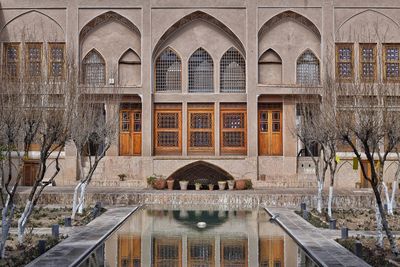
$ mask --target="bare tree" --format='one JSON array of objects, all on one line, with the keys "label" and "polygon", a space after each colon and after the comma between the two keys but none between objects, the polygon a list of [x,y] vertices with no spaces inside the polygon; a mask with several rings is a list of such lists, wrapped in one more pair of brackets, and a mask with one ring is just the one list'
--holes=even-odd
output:
[{"label": "bare tree", "polygon": [[[77,108],[74,113],[72,124],[72,134],[71,138],[77,150],[77,173],[79,181],[74,191],[72,213],[72,219],[74,219],[77,212],[82,213],[85,206],[85,200],[86,190],[92,179],[94,173],[100,161],[103,159],[111,145],[115,142],[118,129],[119,116],[118,111],[111,109],[119,104],[118,94],[102,96],[101,101],[99,100],[95,90],[85,89],[83,88]],[[109,111],[106,115],[106,107]]]}]

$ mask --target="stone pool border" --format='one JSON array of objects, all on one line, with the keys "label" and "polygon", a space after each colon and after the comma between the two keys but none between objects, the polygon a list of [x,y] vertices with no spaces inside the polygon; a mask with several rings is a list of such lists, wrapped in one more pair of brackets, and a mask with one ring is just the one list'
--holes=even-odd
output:
[{"label": "stone pool border", "polygon": [[45,267],[50,267],[77,266],[83,262],[97,247],[102,242],[113,232],[118,228],[135,212],[141,207],[139,206],[135,206],[131,207],[119,207],[111,208],[99,217],[77,231],[48,251],[25,266],[32,267],[36,266]]},{"label": "stone pool border", "polygon": [[326,237],[322,232],[300,217],[292,210],[285,208],[263,207],[270,216],[280,214],[275,220],[278,224],[297,244],[301,248],[318,264],[325,267],[342,266],[366,267],[370,265],[352,253],[332,239]]}]

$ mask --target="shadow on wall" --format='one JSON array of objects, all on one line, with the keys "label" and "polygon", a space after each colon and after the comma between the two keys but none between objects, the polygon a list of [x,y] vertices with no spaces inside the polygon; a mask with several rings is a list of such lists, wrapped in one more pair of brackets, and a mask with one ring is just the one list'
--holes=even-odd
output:
[{"label": "shadow on wall", "polygon": [[201,183],[208,184],[212,184],[217,185],[218,181],[229,180],[234,180],[233,176],[224,170],[219,167],[209,163],[202,161],[198,161],[187,165],[179,169],[169,176],[168,179],[172,179],[176,181],[186,180],[190,182],[188,183],[193,186],[196,181],[205,181]]}]

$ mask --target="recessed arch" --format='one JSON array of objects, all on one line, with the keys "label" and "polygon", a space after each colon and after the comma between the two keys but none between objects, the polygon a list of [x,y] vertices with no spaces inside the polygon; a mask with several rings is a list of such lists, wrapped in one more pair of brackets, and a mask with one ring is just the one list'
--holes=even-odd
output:
[{"label": "recessed arch", "polygon": [[204,161],[196,161],[178,169],[169,176],[168,179],[172,179],[176,181],[188,180],[190,185],[194,185],[195,182],[198,181],[205,184],[212,184],[216,185],[218,181],[225,180],[232,180],[235,178],[226,171],[218,166]]},{"label": "recessed arch", "polygon": [[119,23],[125,26],[134,32],[141,36],[139,29],[137,28],[135,24],[125,17],[113,11],[109,11],[102,14],[101,14],[94,18],[90,21],[82,28],[80,32],[79,37],[80,42],[83,42],[86,37],[95,29],[111,21],[114,21]]},{"label": "recessed arch", "polygon": [[155,92],[172,91],[181,91],[182,87],[182,62],[181,57],[177,51],[169,46],[168,46],[157,55],[155,62],[154,74],[155,80]]},{"label": "recessed arch", "polygon": [[235,47],[231,47],[224,53],[220,61],[220,91],[224,93],[244,93],[246,90],[246,66],[244,57],[242,55]]},{"label": "recessed arch", "polygon": [[103,56],[94,48],[93,48],[86,54],[82,61],[83,77],[83,82],[86,84],[97,85],[101,85],[105,84],[105,78],[106,74],[105,67],[105,61]]},{"label": "recessed arch", "polygon": [[119,85],[126,86],[133,86],[141,84],[141,60],[139,56],[132,48],[128,48],[121,56],[118,61],[118,81]]},{"label": "recessed arch", "polygon": [[290,20],[294,21],[302,25],[310,30],[320,39],[321,39],[321,34],[319,30],[313,22],[309,19],[303,15],[300,14],[293,11],[288,10],[278,14],[273,17],[263,24],[258,33],[259,37],[265,33],[265,32],[283,22],[283,21]]},{"label": "recessed arch", "polygon": [[120,57],[119,62],[128,63],[141,63],[141,60],[139,56],[134,49],[130,48],[128,48]]},{"label": "recessed arch", "polygon": [[258,66],[258,84],[278,84],[282,83],[282,59],[276,51],[270,48],[263,52],[259,59]]},{"label": "recessed arch", "polygon": [[214,64],[213,59],[211,56],[204,48],[200,47],[195,51],[191,55],[188,62],[188,89],[189,93],[203,93],[214,92]]},{"label": "recessed arch", "polygon": [[232,30],[219,20],[212,16],[202,11],[196,11],[187,15],[180,19],[168,28],[161,37],[158,41],[154,48],[153,55],[153,59],[162,47],[162,46],[169,38],[171,36],[176,32],[186,25],[196,20],[202,20],[213,25],[217,27],[227,34],[234,42],[238,47],[242,54],[245,56],[245,50],[243,44],[237,36]]}]

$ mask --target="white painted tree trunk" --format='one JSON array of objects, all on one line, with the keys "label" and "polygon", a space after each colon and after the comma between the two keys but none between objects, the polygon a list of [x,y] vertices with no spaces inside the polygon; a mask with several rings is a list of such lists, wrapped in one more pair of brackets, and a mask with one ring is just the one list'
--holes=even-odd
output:
[{"label": "white painted tree trunk", "polygon": [[14,215],[15,206],[14,204],[10,204],[10,195],[8,195],[6,202],[2,211],[2,234],[0,242],[0,248],[1,258],[5,258],[5,252],[6,242],[8,238],[12,220]]},{"label": "white painted tree trunk", "polygon": [[19,244],[23,244],[25,236],[25,231],[27,223],[29,217],[32,212],[33,206],[33,202],[30,200],[28,200],[25,206],[24,212],[22,214],[18,221],[18,240]]},{"label": "white painted tree trunk", "polygon": [[383,242],[383,230],[382,219],[380,213],[379,208],[377,204],[375,204],[376,216],[376,220],[377,226],[376,230],[377,240],[377,246],[380,246],[378,247],[383,248],[384,243]]},{"label": "white painted tree trunk", "polygon": [[393,211],[396,207],[396,197],[395,199],[397,189],[398,187],[398,176],[397,176],[395,181],[392,182],[392,193],[390,201],[388,204],[388,213],[391,215],[395,214],[394,213]]},{"label": "white painted tree trunk", "polygon": [[328,204],[328,215],[331,219],[332,217],[332,208],[333,192],[333,187],[332,184],[329,188]]},{"label": "white painted tree trunk", "polygon": [[79,190],[82,185],[82,184],[81,180],[75,188],[74,191],[73,199],[72,212],[71,219],[74,220],[75,220],[75,216],[78,209],[78,198]]},{"label": "white painted tree trunk", "polygon": [[81,187],[79,202],[78,207],[78,213],[81,214],[83,213],[83,210],[85,206],[85,199],[87,184],[87,182],[84,182]]},{"label": "white painted tree trunk", "polygon": [[318,185],[317,202],[317,211],[320,213],[322,213],[322,196],[323,184],[321,180],[319,178],[318,180]]},{"label": "white painted tree trunk", "polygon": [[389,210],[392,208],[389,207],[391,202],[389,194],[389,191],[387,187],[385,182],[382,182],[382,184],[384,191],[385,196],[387,205],[387,211],[389,214]]}]

